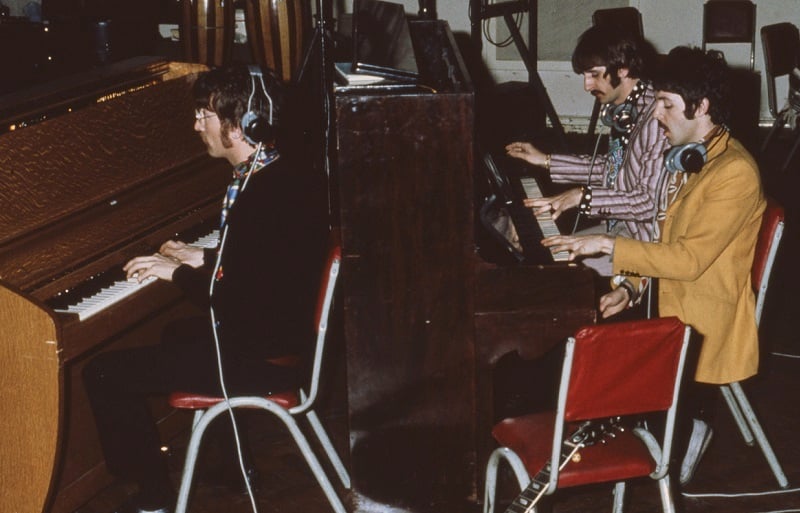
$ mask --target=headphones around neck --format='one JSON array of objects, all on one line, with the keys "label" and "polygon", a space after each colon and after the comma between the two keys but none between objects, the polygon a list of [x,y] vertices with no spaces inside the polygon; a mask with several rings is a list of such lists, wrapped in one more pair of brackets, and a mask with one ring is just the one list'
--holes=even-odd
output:
[{"label": "headphones around neck", "polygon": [[[251,65],[248,67],[251,81],[251,91],[248,100],[247,110],[242,117],[241,122],[241,127],[244,138],[249,143],[255,146],[259,144],[265,144],[274,140],[275,136],[275,131],[273,127],[273,103],[265,85],[262,70],[257,66]],[[256,77],[260,83],[262,91],[269,105],[269,113],[267,118],[262,112],[253,109],[253,102],[256,92]]]},{"label": "headphones around neck", "polygon": [[674,173],[679,171],[689,173],[697,173],[702,169],[707,160],[707,150],[704,143],[693,142],[686,144],[672,147],[666,150],[664,157],[664,164],[667,172]]},{"label": "headphones around neck", "polygon": [[615,130],[621,132],[627,132],[632,128],[638,115],[638,111],[636,107],[635,103],[626,101],[619,105],[609,104],[605,104],[602,109],[600,119],[603,124],[610,127]]},{"label": "headphones around neck", "polygon": [[695,173],[700,172],[708,160],[708,150],[720,141],[721,139],[728,131],[727,127],[720,125],[712,131],[707,140],[689,143],[672,147],[664,152],[664,164],[667,172],[674,173],[679,171],[689,173]]},{"label": "headphones around neck", "polygon": [[635,84],[632,90],[623,103],[616,105],[611,103],[603,105],[600,116],[600,119],[603,124],[610,127],[614,130],[627,133],[632,130],[635,125],[638,115],[637,103],[646,90],[646,85],[640,81]]}]

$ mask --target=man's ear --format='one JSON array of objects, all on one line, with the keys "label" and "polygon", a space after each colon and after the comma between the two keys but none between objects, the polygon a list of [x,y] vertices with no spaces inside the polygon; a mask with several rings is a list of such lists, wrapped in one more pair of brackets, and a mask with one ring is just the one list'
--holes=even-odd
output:
[{"label": "man's ear", "polygon": [[695,109],[694,118],[697,118],[708,114],[710,106],[710,101],[706,98],[702,98]]},{"label": "man's ear", "polygon": [[229,129],[228,133],[228,137],[234,140],[238,140],[243,139],[243,134],[242,130],[240,126],[237,126],[230,129]]},{"label": "man's ear", "polygon": [[628,78],[629,74],[629,69],[626,67],[622,67],[617,70],[617,76],[621,79],[623,79]]}]

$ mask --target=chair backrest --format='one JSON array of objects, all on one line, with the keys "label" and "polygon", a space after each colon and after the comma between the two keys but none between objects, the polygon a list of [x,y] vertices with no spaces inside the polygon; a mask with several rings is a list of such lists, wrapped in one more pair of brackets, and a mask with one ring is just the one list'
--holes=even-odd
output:
[{"label": "chair backrest", "polygon": [[308,393],[303,399],[300,405],[292,409],[293,413],[310,408],[314,402],[318,393],[325,346],[329,323],[333,309],[334,294],[338,280],[341,263],[341,245],[338,231],[332,230],[330,237],[327,259],[323,269],[316,309],[316,338],[311,373],[311,378]]},{"label": "chair backrest", "polygon": [[755,42],[756,6],[751,0],[709,0],[704,4],[703,21],[703,47],[705,51],[707,43],[750,43],[750,69],[754,69],[755,57]]},{"label": "chair backrest", "polygon": [[[581,328],[567,343],[562,370],[552,448],[551,461],[560,461],[561,442],[569,433],[564,433],[565,423],[651,412],[666,412],[661,455],[661,461],[657,461],[658,468],[666,469],[670,455],[679,393],[691,328],[674,316],[644,320],[597,325]],[[559,472],[554,467],[550,476],[551,487],[555,490]]]},{"label": "chair backrest", "polygon": [[616,27],[638,37],[643,38],[644,34],[641,14],[636,7],[623,7],[619,8],[600,9],[595,10],[592,16],[592,22],[594,26]]},{"label": "chair backrest", "polygon": [[771,272],[783,232],[785,215],[783,207],[773,199],[767,197],[767,206],[764,212],[756,246],[751,272],[751,280],[756,296],[756,322],[759,323],[761,316]]},{"label": "chair backrest", "polygon": [[764,56],[769,107],[773,116],[777,116],[779,109],[776,93],[776,78],[788,75],[796,66],[800,65],[800,33],[794,24],[787,22],[763,26],[760,30]]},{"label": "chair backrest", "polygon": [[566,422],[620,415],[628,415],[669,409],[674,399],[675,383],[680,371],[685,325],[675,317],[596,325],[581,328],[568,342],[573,351],[571,362],[565,357],[562,385],[567,385],[564,414]]}]

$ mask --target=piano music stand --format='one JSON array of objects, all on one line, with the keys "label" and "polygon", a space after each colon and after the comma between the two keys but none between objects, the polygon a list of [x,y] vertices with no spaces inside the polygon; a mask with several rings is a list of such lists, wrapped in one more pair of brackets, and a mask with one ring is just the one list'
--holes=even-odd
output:
[{"label": "piano music stand", "polygon": [[[502,1],[491,4],[486,4],[485,0],[471,0],[470,9],[473,14],[472,19],[472,38],[477,48],[480,48],[480,25],[483,20],[502,16],[505,21],[517,49],[528,73],[530,87],[534,90],[546,113],[554,129],[558,143],[565,152],[568,148],[564,129],[538,72],[537,67],[538,50],[535,34],[537,33],[538,9],[537,0],[514,0]],[[529,40],[527,46],[514,20],[513,15],[521,12],[527,12],[529,19]]]}]

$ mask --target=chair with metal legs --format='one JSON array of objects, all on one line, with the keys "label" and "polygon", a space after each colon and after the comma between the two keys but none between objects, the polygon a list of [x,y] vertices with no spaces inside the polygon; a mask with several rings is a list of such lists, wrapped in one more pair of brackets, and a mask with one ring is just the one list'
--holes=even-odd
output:
[{"label": "chair with metal legs", "polygon": [[344,506],[296,418],[306,419],[345,490],[351,487],[349,475],[313,408],[319,391],[320,379],[327,330],[332,311],[332,304],[341,261],[341,249],[337,241],[330,248],[317,305],[317,333],[308,392],[302,389],[275,393],[265,396],[244,396],[230,397],[228,401],[221,397],[179,392],[171,394],[169,401],[174,408],[194,410],[195,414],[191,437],[188,445],[179,494],[175,513],[185,513],[187,506],[196,462],[203,435],[211,422],[217,417],[237,408],[256,409],[271,413],[284,423],[301,452],[336,513],[346,513]]},{"label": "chair with metal legs", "polygon": [[[773,200],[768,199],[768,204],[764,213],[752,268],[751,278],[756,294],[756,322],[760,323],[771,271],[783,232],[784,222],[784,209]],[[788,488],[788,480],[739,382],[735,382],[721,386],[721,391],[747,445],[752,445],[757,442],[763,453],[781,488]]]},{"label": "chair with metal legs", "polygon": [[[536,505],[541,496],[553,494],[558,489],[596,483],[614,483],[613,511],[621,513],[626,483],[630,478],[649,477],[658,483],[664,513],[675,513],[675,507],[670,488],[669,464],[673,438],[677,402],[691,329],[674,316],[640,321],[623,322],[584,327],[567,341],[556,410],[536,413],[505,419],[493,427],[492,434],[501,447],[492,452],[487,464],[484,497],[484,513],[494,512],[499,464],[504,461],[508,463],[522,491],[507,511],[536,512]],[[638,416],[643,413],[664,416],[664,431],[658,439],[642,425],[620,430],[614,420],[620,416]],[[588,438],[603,438],[607,443],[588,444]]]}]

